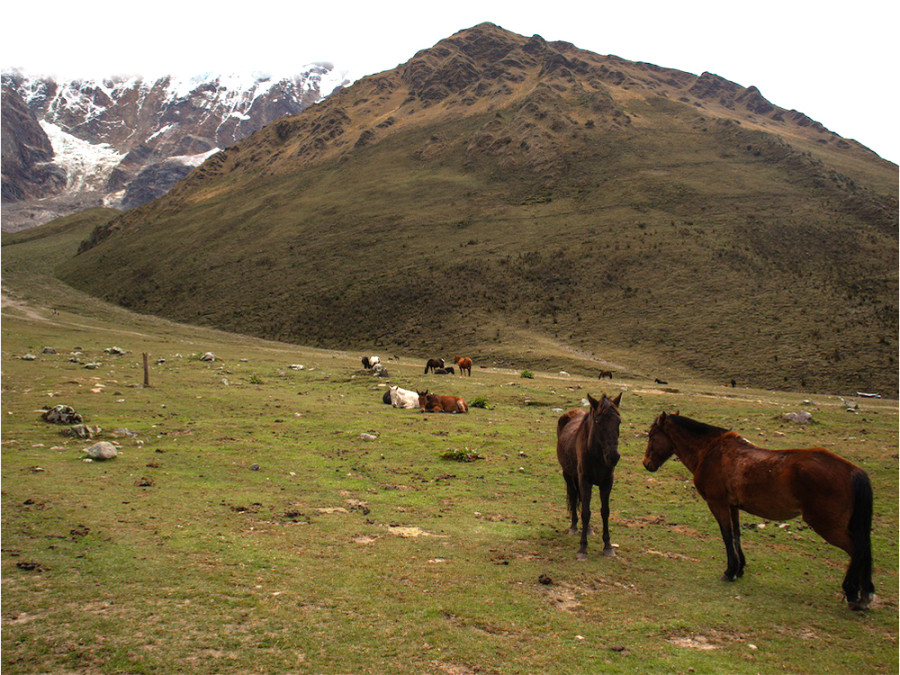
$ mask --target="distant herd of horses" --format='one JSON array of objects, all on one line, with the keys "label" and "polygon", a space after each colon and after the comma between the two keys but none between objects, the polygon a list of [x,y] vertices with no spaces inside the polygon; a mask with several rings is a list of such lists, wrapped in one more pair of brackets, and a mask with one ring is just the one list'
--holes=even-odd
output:
[{"label": "distant herd of horses", "polygon": [[[799,516],[824,540],[847,553],[851,559],[841,586],[851,610],[867,610],[873,598],[871,535],[874,493],[865,470],[823,448],[774,450],[758,447],[733,431],[694,420],[677,413],[662,413],[651,424],[642,466],[654,473],[674,454],[693,475],[694,484],[718,524],[726,551],[727,565],[721,579],[732,582],[743,575],[746,560],[741,545],[740,510],[772,521],[785,521]],[[609,532],[610,498],[618,456],[621,394],[612,399],[603,394],[599,400],[587,395],[588,408],[568,410],[557,421],[557,456],[565,482],[567,505],[571,520],[570,534],[577,534],[579,514],[581,525],[578,559],[586,559],[591,516],[591,496],[594,485],[598,486],[601,504],[603,555],[615,555]],[[393,385],[382,399],[397,408],[418,408],[423,412],[467,413],[469,408],[462,398],[401,389]],[[442,359],[429,359],[424,372],[449,372]],[[471,375],[471,358],[455,357],[456,368]],[[600,378],[613,376],[610,371],[601,371]]]}]

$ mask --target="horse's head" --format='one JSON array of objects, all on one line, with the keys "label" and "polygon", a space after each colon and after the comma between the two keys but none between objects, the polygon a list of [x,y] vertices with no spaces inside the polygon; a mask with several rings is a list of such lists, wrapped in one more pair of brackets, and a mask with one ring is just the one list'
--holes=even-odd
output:
[{"label": "horse's head", "polygon": [[610,399],[604,393],[599,400],[595,400],[589,393],[587,397],[591,408],[588,414],[590,422],[589,442],[592,448],[596,443],[600,446],[604,459],[608,466],[615,467],[619,459],[618,447],[619,429],[621,420],[619,408],[622,396],[621,393],[614,399]]},{"label": "horse's head", "polygon": [[673,455],[674,448],[669,438],[664,429],[667,420],[667,416],[664,411],[652,424],[648,434],[648,443],[643,460],[644,467],[649,471],[654,472],[668,459]]},{"label": "horse's head", "polygon": [[427,400],[428,394],[428,390],[423,391],[425,392],[417,391],[418,397],[418,401],[420,409],[424,411],[426,407]]}]

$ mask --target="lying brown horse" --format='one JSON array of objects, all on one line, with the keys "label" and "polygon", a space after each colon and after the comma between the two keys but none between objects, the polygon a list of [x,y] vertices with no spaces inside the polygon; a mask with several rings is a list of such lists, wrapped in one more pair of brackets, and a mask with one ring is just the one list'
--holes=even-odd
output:
[{"label": "lying brown horse", "polygon": [[871,527],[873,504],[872,488],[866,472],[848,461],[822,448],[777,450],[759,448],[734,432],[682,417],[677,412],[673,415],[661,414],[651,426],[643,464],[650,471],[655,471],[674,453],[693,474],[695,486],[719,524],[727,555],[727,566],[722,580],[733,581],[744,573],[745,558],[740,541],[739,509],[769,520],[782,521],[799,516],[829,543],[844,550],[851,559],[842,585],[851,610],[867,609],[874,591],[872,580]]},{"label": "lying brown horse", "polygon": [[454,360],[458,367],[461,375],[462,375],[464,370],[467,371],[468,376],[471,376],[472,359],[468,357],[462,357],[458,356],[454,358]]},{"label": "lying brown horse", "polygon": [[468,413],[468,407],[465,401],[460,397],[445,395],[440,395],[426,392],[417,392],[419,395],[419,405],[422,412]]},{"label": "lying brown horse", "polygon": [[582,560],[587,559],[587,538],[590,528],[590,504],[593,485],[599,485],[603,526],[604,555],[614,555],[608,527],[610,493],[613,485],[614,469],[619,459],[618,442],[620,421],[619,406],[622,394],[610,400],[604,394],[599,402],[588,395],[590,406],[588,411],[576,409],[564,413],[557,422],[557,455],[566,485],[568,507],[571,518],[570,534],[577,533],[578,512],[580,503],[581,515],[581,538],[577,559]]}]

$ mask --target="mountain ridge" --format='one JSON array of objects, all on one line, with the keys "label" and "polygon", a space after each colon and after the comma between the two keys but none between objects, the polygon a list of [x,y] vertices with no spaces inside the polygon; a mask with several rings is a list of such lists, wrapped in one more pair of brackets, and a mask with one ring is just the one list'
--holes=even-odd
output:
[{"label": "mountain ridge", "polygon": [[442,40],[393,70],[363,78],[296,116],[280,119],[213,156],[165,196],[100,226],[61,272],[66,281],[135,310],[318,346],[370,348],[379,345],[425,354],[459,349],[506,358],[522,357],[522,336],[541,335],[588,354],[629,347],[712,377],[778,387],[896,391],[897,167],[797,113],[768,102],[759,92],[708,73],[697,75],[580,50],[571,44],[519,36],[487,23]]},{"label": "mountain ridge", "polygon": [[[43,163],[66,175],[65,183],[42,193],[42,197],[56,197],[56,213],[65,214],[84,207],[100,205],[127,210],[160,196],[210,155],[280,117],[297,113],[348,82],[346,74],[335,71],[333,64],[324,62],[306,66],[296,74],[273,76],[265,73],[221,75],[207,74],[191,77],[162,76],[154,79],[131,76],[56,81],[53,77],[31,76],[19,71],[3,72],[4,108],[15,95],[39,121],[45,141],[54,147],[53,155]],[[35,203],[15,197],[29,191],[11,187],[23,181],[4,174],[4,192],[4,229],[32,224],[26,214]],[[4,166],[15,153],[10,147],[4,151]],[[10,127],[10,137],[24,135],[24,131]],[[39,205],[41,212],[49,208],[46,200]]]}]

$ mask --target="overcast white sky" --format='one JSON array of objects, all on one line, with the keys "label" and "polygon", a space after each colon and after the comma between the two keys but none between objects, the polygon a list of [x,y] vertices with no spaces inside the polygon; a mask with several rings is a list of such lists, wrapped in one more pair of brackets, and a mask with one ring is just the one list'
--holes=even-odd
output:
[{"label": "overcast white sky", "polygon": [[455,32],[488,20],[518,34],[571,42],[580,48],[699,74],[707,70],[744,86],[755,85],[773,104],[803,112],[844,137],[856,139],[889,160],[900,163],[900,140],[897,133],[897,36],[900,5],[896,0],[815,1],[801,0],[757,0],[751,3],[731,3],[720,0],[593,0],[582,2],[460,0],[448,2],[349,0],[329,3],[298,0],[219,0],[157,0],[149,4],[119,0],[45,1],[6,3],[0,14],[4,25],[0,49],[0,68],[19,67],[30,73],[77,77],[128,74],[151,76],[165,73],[195,75],[207,72],[288,72],[315,61],[328,61],[358,77],[392,68]]}]

